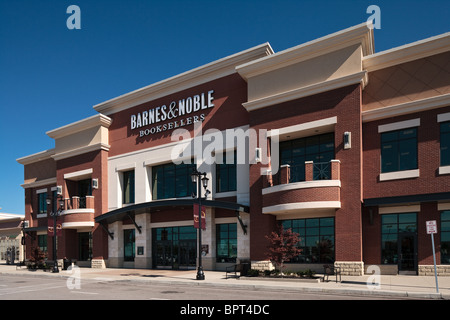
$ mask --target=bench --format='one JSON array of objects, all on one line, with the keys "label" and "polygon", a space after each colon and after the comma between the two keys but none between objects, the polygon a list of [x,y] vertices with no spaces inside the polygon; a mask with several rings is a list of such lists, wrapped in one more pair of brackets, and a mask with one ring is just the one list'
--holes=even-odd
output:
[{"label": "bench", "polygon": [[323,265],[324,271],[324,276],[323,281],[329,281],[329,276],[331,275],[335,275],[336,277],[336,284],[338,281],[338,276],[339,278],[339,282],[341,282],[341,271],[340,267],[337,267],[331,264],[325,264],[327,265]]},{"label": "bench", "polygon": [[[226,279],[228,279],[228,273],[234,273],[234,277],[236,278],[240,278],[240,276],[244,276],[247,275],[247,272],[249,268],[250,263],[240,263],[227,267],[226,268]],[[237,272],[239,272],[239,276],[238,277]]]}]

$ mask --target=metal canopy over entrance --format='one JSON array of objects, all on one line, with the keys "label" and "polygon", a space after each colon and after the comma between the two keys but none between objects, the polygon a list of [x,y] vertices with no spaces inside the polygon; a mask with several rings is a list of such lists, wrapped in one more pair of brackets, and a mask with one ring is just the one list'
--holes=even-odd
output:
[{"label": "metal canopy over entrance", "polygon": [[[113,240],[114,235],[107,229],[107,225],[114,222],[121,221],[126,218],[131,218],[138,230],[140,230],[141,226],[137,226],[133,217],[134,217],[138,214],[149,213],[155,212],[163,208],[190,207],[195,203],[190,199],[176,199],[172,200],[159,200],[143,203],[133,205],[117,209],[104,214],[95,218],[95,222],[100,224]],[[245,235],[247,232],[247,227],[243,222],[239,213],[249,213],[249,207],[240,204],[229,202],[210,200],[202,200],[202,205],[207,207],[218,208],[234,211],[244,233]]]}]

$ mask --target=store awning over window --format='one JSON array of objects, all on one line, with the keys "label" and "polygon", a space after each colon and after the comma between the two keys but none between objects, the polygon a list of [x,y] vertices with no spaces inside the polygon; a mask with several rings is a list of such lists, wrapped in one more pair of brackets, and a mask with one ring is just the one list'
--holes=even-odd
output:
[{"label": "store awning over window", "polygon": [[[128,206],[111,211],[95,218],[95,222],[100,224],[104,227],[108,224],[123,220],[130,217],[134,223],[134,216],[138,214],[156,212],[157,210],[174,208],[179,207],[192,207],[194,202],[190,199],[175,199],[173,200],[160,200],[137,204]],[[220,201],[208,200],[203,200],[201,205],[208,207],[225,209],[234,211],[245,233],[246,233],[246,227],[241,220],[240,213],[249,213],[249,207],[237,203]]]}]

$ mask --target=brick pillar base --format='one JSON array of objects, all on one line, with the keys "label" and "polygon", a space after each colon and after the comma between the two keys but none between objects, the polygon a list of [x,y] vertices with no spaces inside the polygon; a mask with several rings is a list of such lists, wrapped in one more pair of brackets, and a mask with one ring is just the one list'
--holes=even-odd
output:
[{"label": "brick pillar base", "polygon": [[344,261],[337,261],[334,263],[335,267],[340,267],[341,271],[341,275],[360,276],[364,275],[364,262],[352,261],[348,262]]},{"label": "brick pillar base", "polygon": [[102,269],[106,268],[106,265],[104,260],[102,259],[92,259],[91,264],[91,268],[95,268]]},{"label": "brick pillar base", "polygon": [[255,260],[251,261],[251,268],[254,269],[262,271],[269,270],[269,271],[274,270],[274,266],[271,261],[267,260],[259,261],[253,261]]}]

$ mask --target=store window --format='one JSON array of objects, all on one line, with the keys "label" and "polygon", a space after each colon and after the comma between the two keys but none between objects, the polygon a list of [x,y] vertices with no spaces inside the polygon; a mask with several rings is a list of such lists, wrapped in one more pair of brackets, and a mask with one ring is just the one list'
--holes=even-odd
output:
[{"label": "store window", "polygon": [[216,237],[217,249],[216,262],[231,262],[235,263],[237,256],[237,223],[233,223],[229,224],[216,224]]},{"label": "store window", "polygon": [[314,161],[314,180],[326,180],[331,179],[331,171],[330,160],[333,160],[335,155],[334,146],[334,133],[328,133],[309,137],[286,141],[280,143],[280,165],[290,164],[290,182],[297,182],[305,180],[305,161]]},{"label": "store window", "polygon": [[45,192],[43,193],[39,193],[38,196],[38,213],[41,214],[46,214],[47,212],[47,193]]},{"label": "store window", "polygon": [[122,200],[123,198],[123,204],[127,204],[134,203],[135,201],[135,174],[134,170],[129,171],[123,172],[123,195]]},{"label": "store window", "polygon": [[192,192],[192,185],[191,174],[196,167],[196,164],[182,164],[176,165],[172,163],[156,166],[152,167],[152,196],[154,200],[161,199],[184,197],[191,196]]},{"label": "store window", "polygon": [[236,151],[234,151],[234,156],[233,163],[226,163],[226,153],[223,153],[223,159],[222,164],[216,164],[216,192],[223,192],[236,191],[237,187],[236,186],[237,169],[236,164]]},{"label": "store window", "polygon": [[134,261],[135,255],[135,229],[128,229],[124,230],[124,261]]},{"label": "store window", "polygon": [[417,150],[417,128],[409,128],[407,129],[386,132],[381,134],[381,173],[418,169]]},{"label": "store window", "polygon": [[[400,214],[383,214],[381,217],[381,264],[399,264],[404,250],[412,248],[405,248],[402,244],[402,240],[407,236],[412,234],[415,235],[417,231],[417,213],[404,213]],[[416,252],[416,249],[412,250]]]},{"label": "store window", "polygon": [[37,236],[38,240],[38,245],[39,249],[43,252],[47,252],[47,235],[39,235]]},{"label": "store window", "polygon": [[441,232],[440,236],[441,244],[441,264],[450,264],[450,211],[445,211],[441,212]]},{"label": "store window", "polygon": [[450,164],[450,120],[449,122],[445,122],[440,124],[440,165],[443,166],[449,166]]},{"label": "store window", "polygon": [[300,255],[290,260],[290,263],[333,263],[335,260],[335,219],[332,217],[327,217],[325,218],[295,219],[293,220],[283,220],[281,223],[284,229],[288,229],[291,228],[293,232],[299,234],[300,241],[298,245],[302,250]]}]

